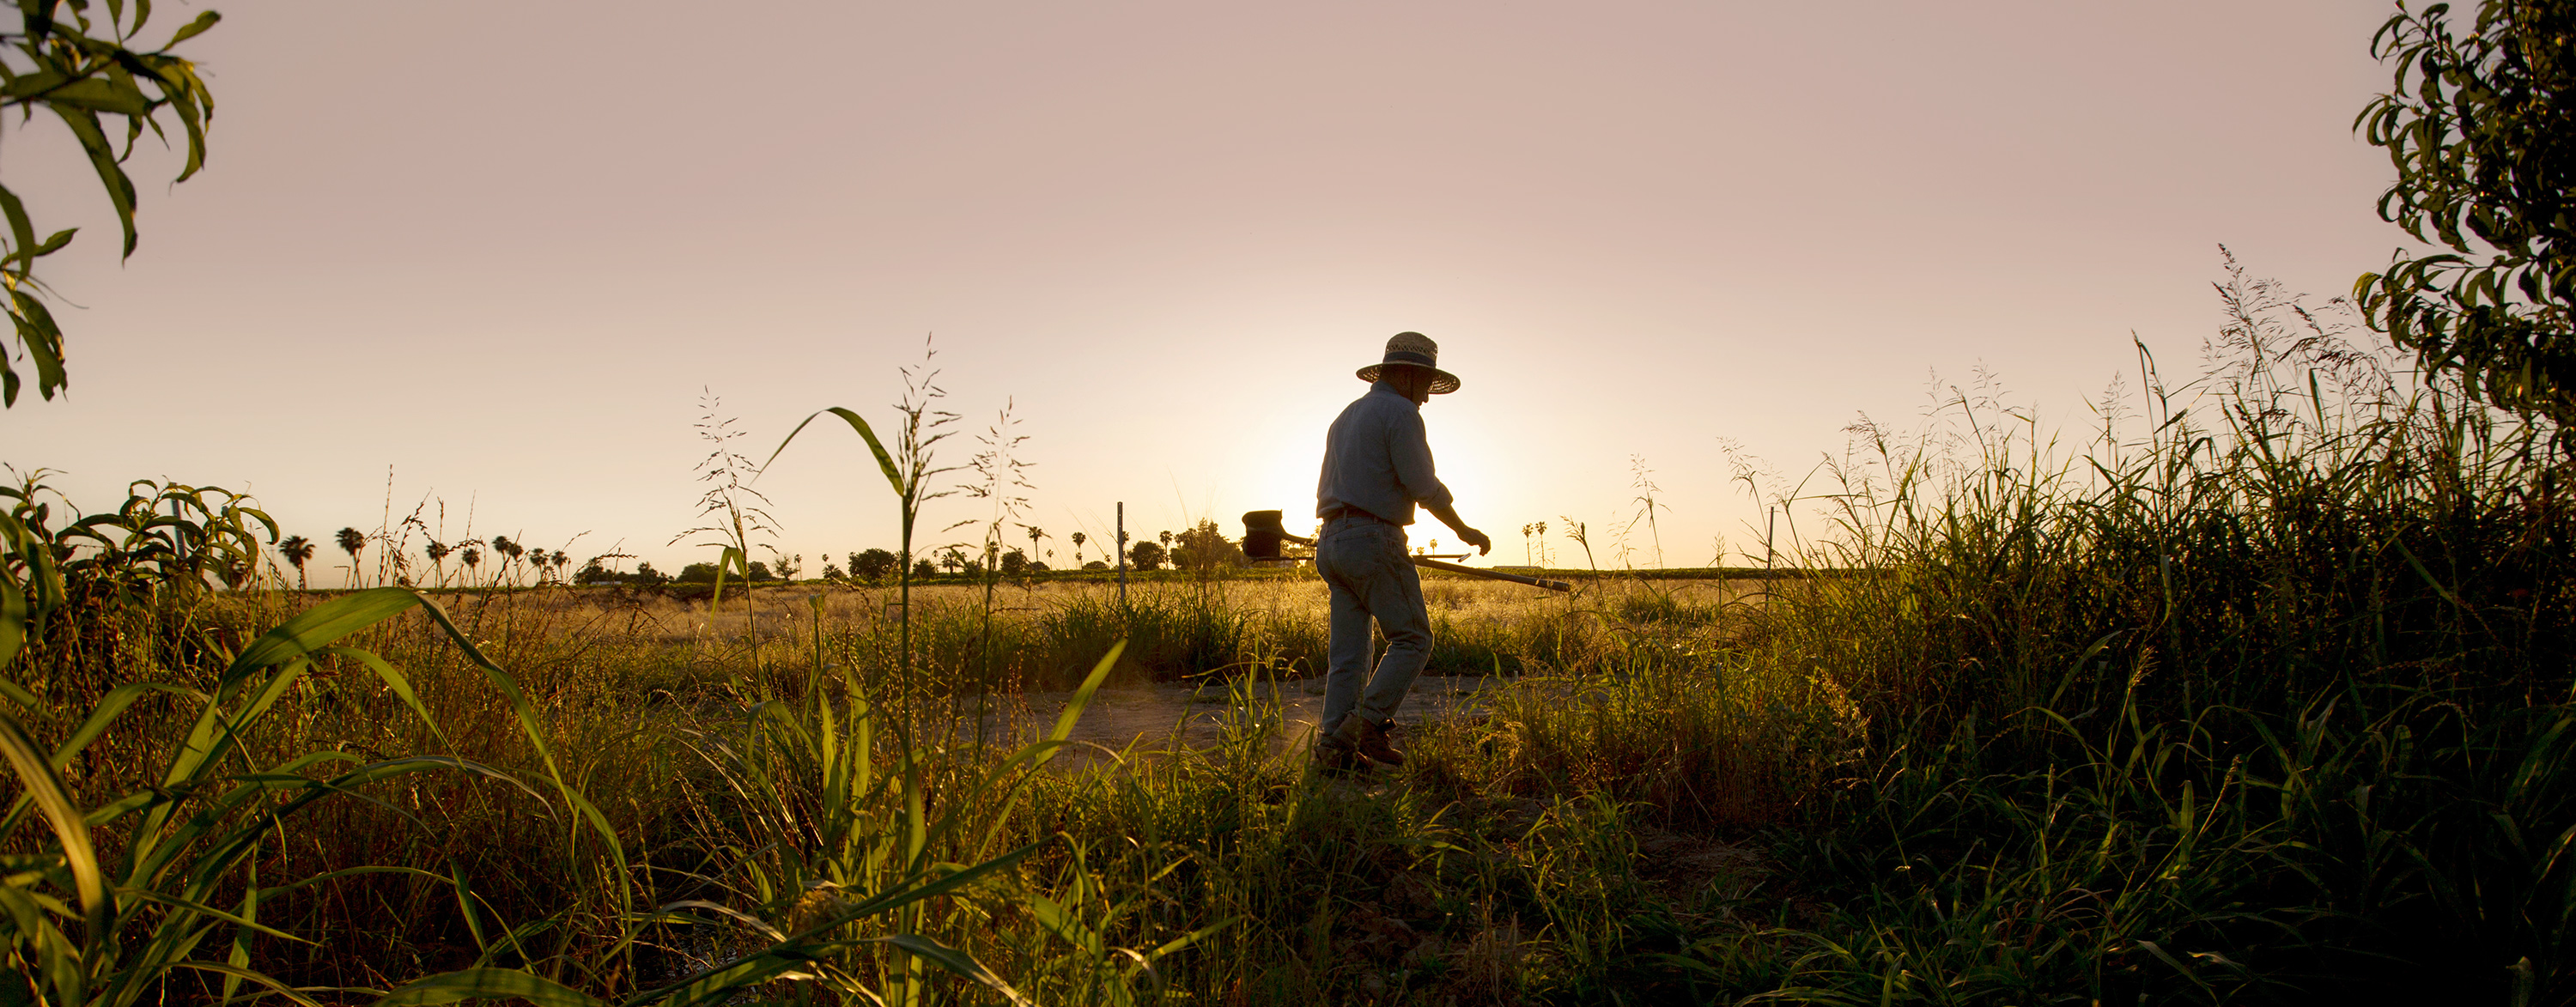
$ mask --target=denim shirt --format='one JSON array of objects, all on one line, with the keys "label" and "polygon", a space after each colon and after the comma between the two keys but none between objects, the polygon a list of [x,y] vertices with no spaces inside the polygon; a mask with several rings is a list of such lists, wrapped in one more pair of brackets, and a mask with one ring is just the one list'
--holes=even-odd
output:
[{"label": "denim shirt", "polygon": [[1342,506],[1353,507],[1400,526],[1414,523],[1416,503],[1450,506],[1453,495],[1437,478],[1419,405],[1382,380],[1344,409],[1330,428],[1318,489],[1318,518]]}]

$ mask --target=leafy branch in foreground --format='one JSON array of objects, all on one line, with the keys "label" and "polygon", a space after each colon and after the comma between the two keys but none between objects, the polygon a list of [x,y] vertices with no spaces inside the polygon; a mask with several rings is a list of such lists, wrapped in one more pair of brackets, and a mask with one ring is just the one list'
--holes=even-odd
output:
[{"label": "leafy branch in foreground", "polygon": [[[22,124],[40,107],[53,113],[69,128],[99,177],[122,227],[121,256],[131,256],[139,240],[134,222],[137,191],[122,166],[145,129],[167,141],[159,114],[167,108],[185,131],[184,166],[175,181],[184,182],[202,168],[213,99],[192,61],[170,52],[177,45],[211,28],[221,16],[208,10],[176,30],[158,49],[139,50],[129,46],[151,17],[149,0],[107,0],[104,19],[93,19],[91,5],[79,0],[18,0],[22,30],[0,33],[0,111],[18,111]],[[63,334],[43,300],[44,287],[34,274],[36,260],[67,247],[77,229],[62,229],[41,240],[18,194],[0,185],[0,217],[5,217],[8,232],[0,238],[0,282],[19,347],[34,369],[38,393],[49,400],[66,385]],[[6,352],[0,352],[0,406],[14,405],[23,380]],[[124,117],[122,145],[110,139],[102,116]],[[69,20],[57,16],[61,7],[69,7]]]},{"label": "leafy branch in foreground", "polygon": [[2373,326],[2418,355],[2428,370],[2457,370],[2467,393],[2504,408],[2547,416],[2562,426],[2576,416],[2576,247],[2576,217],[2570,217],[2569,186],[2576,177],[2576,0],[2483,0],[2469,35],[2458,36],[2448,3],[2410,12],[2402,4],[2373,38],[2372,54],[2394,65],[2391,90],[2371,101],[2354,124],[2370,143],[2386,149],[2398,176],[2379,201],[2379,214],[2416,238],[2448,249],[2419,256],[2400,250],[2385,271],[2361,275],[2353,291]]}]

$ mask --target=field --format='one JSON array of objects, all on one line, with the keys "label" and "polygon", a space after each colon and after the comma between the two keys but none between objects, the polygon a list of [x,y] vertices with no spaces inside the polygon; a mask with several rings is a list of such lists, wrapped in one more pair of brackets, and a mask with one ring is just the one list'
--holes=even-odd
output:
[{"label": "field", "polygon": [[[1445,576],[1425,583],[1440,641],[1403,767],[1351,782],[1310,774],[1299,737],[1324,642],[1322,586],[1310,576],[1159,577],[1118,593],[1100,582],[868,587],[810,582],[695,601],[618,587],[292,592],[273,570],[207,586],[256,529],[240,501],[158,484],[87,524],[31,480],[14,494],[11,584],[39,621],[9,664],[13,806],[4,824],[13,998],[87,988],[111,1003],[241,997],[426,1004],[482,995],[555,1003],[865,1002],[1270,1004],[2299,1002],[2363,996],[2558,1004],[2576,995],[2576,774],[2571,749],[2571,508],[2557,433],[2337,364],[2258,349],[2191,400],[2149,383],[2149,412],[2072,449],[1963,397],[1964,427],[1902,436],[1865,426],[1836,474],[1835,533],[1797,562],[1835,575],[1730,581],[1599,575],[1570,596]],[[902,439],[888,477],[927,471]]]}]

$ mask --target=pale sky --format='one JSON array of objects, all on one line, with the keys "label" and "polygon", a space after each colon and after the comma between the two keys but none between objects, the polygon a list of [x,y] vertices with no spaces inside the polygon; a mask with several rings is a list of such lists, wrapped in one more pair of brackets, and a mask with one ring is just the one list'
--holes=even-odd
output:
[{"label": "pale sky", "polygon": [[[1630,458],[1642,455],[1662,489],[1664,562],[1681,567],[1758,551],[1760,511],[1733,485],[1718,441],[1730,437],[1792,477],[1806,472],[1859,413],[1910,428],[1933,386],[1984,365],[2056,425],[2086,426],[2085,401],[2133,363],[2132,332],[2177,367],[2217,328],[2221,242],[2253,271],[2322,297],[2343,293],[2403,238],[2372,211],[2390,168],[2349,126],[2387,76],[2366,48],[2388,5],[2356,0],[2125,3],[1038,3],[240,2],[185,51],[201,62],[218,101],[206,173],[174,187],[169,157],[138,152],[141,249],[120,266],[104,198],[54,123],[0,126],[0,170],[47,227],[86,225],[44,272],[67,300],[70,395],[0,411],[0,461],[61,470],[52,481],[86,509],[110,508],[139,476],[249,488],[294,534],[381,523],[390,465],[396,515],[443,498],[449,536],[502,534],[587,557],[620,542],[668,571],[699,555],[664,542],[694,523],[697,399],[712,389],[762,458],[801,416],[837,404],[889,422],[903,366],[935,332],[945,384],[970,436],[1009,400],[1022,421],[1036,523],[1055,535],[1105,532],[1116,501],[1141,534],[1262,508],[1309,514],[1324,429],[1395,331],[1426,332],[1464,388],[1425,409],[1433,447],[1463,514],[1497,539],[1494,562],[1522,562],[1521,525],[1568,515],[1602,532],[1631,513]],[[834,555],[895,542],[893,503],[853,435],[816,427],[762,478],[789,552]],[[195,9],[163,0],[159,38]]]}]

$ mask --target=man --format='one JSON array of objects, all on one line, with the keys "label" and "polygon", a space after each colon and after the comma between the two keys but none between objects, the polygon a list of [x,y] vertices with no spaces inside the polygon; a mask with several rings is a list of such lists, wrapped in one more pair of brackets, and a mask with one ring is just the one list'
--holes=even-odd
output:
[{"label": "man", "polygon": [[[1433,395],[1455,392],[1460,380],[1436,367],[1437,344],[1417,332],[1403,332],[1388,340],[1383,361],[1356,372],[1372,388],[1344,409],[1330,428],[1318,491],[1317,517],[1325,522],[1315,547],[1315,566],[1330,588],[1330,665],[1315,758],[1330,773],[1364,769],[1373,762],[1400,766],[1404,757],[1390,745],[1385,731],[1397,706],[1428,659],[1431,639],[1428,615],[1416,570],[1408,556],[1405,526],[1412,524],[1418,504],[1483,553],[1490,550],[1490,539],[1456,515],[1450,491],[1437,479],[1419,408]],[[1368,675],[1372,619],[1390,644],[1373,675]]]}]

